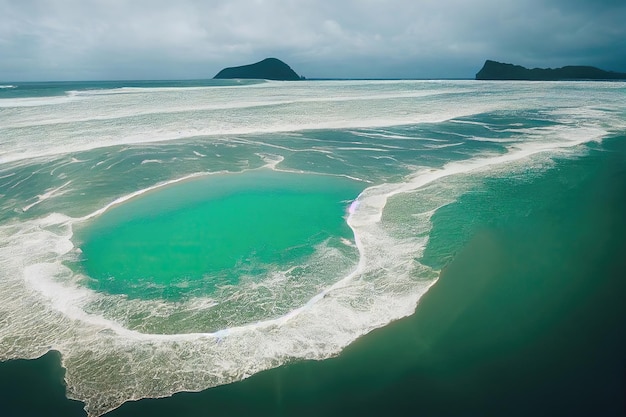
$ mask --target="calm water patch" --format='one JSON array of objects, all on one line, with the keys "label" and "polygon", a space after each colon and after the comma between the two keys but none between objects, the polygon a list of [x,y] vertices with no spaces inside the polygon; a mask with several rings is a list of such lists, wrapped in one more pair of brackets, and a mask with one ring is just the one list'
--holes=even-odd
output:
[{"label": "calm water patch", "polygon": [[81,267],[90,278],[88,285],[96,290],[142,298],[160,297],[175,298],[200,290],[210,294],[218,285],[236,284],[241,275],[263,276],[269,270],[279,266],[286,269],[314,252],[315,246],[327,240],[341,245],[341,239],[352,239],[352,233],[345,221],[346,209],[362,188],[358,182],[336,177],[280,172],[265,169],[236,174],[219,174],[191,180],[145,193],[109,210],[77,231],[76,240],[82,251]]}]

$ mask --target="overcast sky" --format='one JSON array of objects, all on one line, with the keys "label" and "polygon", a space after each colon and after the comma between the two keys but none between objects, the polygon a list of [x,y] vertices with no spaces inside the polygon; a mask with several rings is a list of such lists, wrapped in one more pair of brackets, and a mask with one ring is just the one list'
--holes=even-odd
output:
[{"label": "overcast sky", "polygon": [[166,79],[212,78],[222,67],[248,64],[270,56],[282,59],[297,72],[310,78],[472,78],[487,58],[529,66],[553,67],[574,64],[594,65],[609,70],[626,71],[626,0],[254,0],[0,0],[0,81],[33,80]]}]

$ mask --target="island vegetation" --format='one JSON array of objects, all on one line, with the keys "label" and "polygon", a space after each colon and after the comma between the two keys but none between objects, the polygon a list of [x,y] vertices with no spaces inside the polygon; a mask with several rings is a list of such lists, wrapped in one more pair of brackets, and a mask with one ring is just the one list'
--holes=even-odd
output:
[{"label": "island vegetation", "polygon": [[213,79],[264,79],[269,80],[292,81],[304,79],[291,69],[291,67],[282,61],[276,58],[267,58],[259,62],[252,64],[234,67],[229,67],[221,70]]},{"label": "island vegetation", "polygon": [[521,80],[544,81],[567,80],[626,80],[626,73],[607,71],[591,66],[566,66],[559,68],[537,68],[529,69],[519,65],[515,65],[507,63],[502,63],[495,61],[487,60],[482,68],[476,75],[476,80]]}]

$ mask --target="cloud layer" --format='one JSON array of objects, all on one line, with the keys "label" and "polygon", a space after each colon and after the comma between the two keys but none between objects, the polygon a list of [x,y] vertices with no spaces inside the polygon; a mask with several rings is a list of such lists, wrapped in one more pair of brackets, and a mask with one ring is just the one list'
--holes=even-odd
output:
[{"label": "cloud layer", "polygon": [[0,0],[0,80],[34,80],[211,78],[221,67],[250,63],[268,56],[275,56],[289,63],[296,71],[309,77],[374,78],[405,78],[472,77],[487,58],[533,66],[560,66],[570,64],[587,64],[626,72],[626,3],[622,0],[473,0],[212,0],[64,0]]}]

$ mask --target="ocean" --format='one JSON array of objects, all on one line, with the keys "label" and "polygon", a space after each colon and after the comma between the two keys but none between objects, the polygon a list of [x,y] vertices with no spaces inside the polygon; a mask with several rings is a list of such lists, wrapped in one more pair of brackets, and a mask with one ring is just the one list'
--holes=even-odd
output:
[{"label": "ocean", "polygon": [[43,415],[76,416],[243,415],[624,415],[626,384],[626,257],[626,84],[619,82],[485,82],[470,80],[413,80],[275,82],[228,80],[122,82],[0,83],[0,415]]}]

